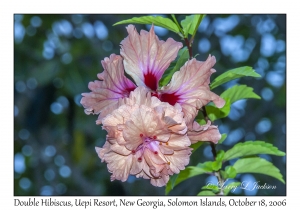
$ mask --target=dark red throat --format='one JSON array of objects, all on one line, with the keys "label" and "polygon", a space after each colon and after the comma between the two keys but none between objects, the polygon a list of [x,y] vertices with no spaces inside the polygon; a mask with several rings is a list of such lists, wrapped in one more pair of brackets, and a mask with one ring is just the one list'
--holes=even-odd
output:
[{"label": "dark red throat", "polygon": [[144,73],[145,85],[148,87],[152,90],[156,91],[157,89],[157,79],[155,75],[151,72],[147,72],[145,75]]},{"label": "dark red throat", "polygon": [[179,96],[174,93],[170,94],[167,94],[165,93],[160,95],[160,100],[163,102],[167,102],[171,105],[175,105],[178,101],[179,103]]}]

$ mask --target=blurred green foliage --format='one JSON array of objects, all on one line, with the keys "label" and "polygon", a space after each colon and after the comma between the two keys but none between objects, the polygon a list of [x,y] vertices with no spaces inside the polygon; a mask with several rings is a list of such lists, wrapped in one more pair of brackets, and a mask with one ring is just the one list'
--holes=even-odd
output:
[{"label": "blurred green foliage", "polygon": [[[120,54],[120,43],[127,35],[125,25],[112,26],[115,22],[141,15],[116,15],[42,14],[27,15],[15,14],[14,19],[15,23],[14,32],[15,36],[14,51],[14,167],[14,195],[164,195],[165,189],[153,187],[148,181],[130,176],[127,182],[110,181],[110,174],[95,152],[95,146],[103,146],[105,139],[105,133],[100,126],[95,124],[97,116],[86,116],[79,102],[83,92],[88,92],[88,82],[97,79],[96,75],[102,71],[101,60],[113,53]],[[254,88],[254,92],[261,96],[262,100],[247,99],[232,105],[229,117],[217,120],[221,133],[228,133],[227,137],[223,144],[216,146],[218,150],[227,150],[239,141],[259,139],[273,144],[282,151],[286,151],[286,52],[285,48],[286,36],[286,15],[247,15],[206,15],[197,32],[193,45],[193,54],[200,60],[205,60],[209,54],[216,56],[217,62],[214,68],[218,71],[212,75],[211,81],[225,71],[242,66],[252,66],[262,77],[258,79],[245,77],[213,89],[218,95],[233,84],[244,84]],[[203,173],[179,184],[169,195],[196,195],[210,178]],[[255,180],[277,186],[275,190],[259,190],[256,195],[286,195],[286,186],[276,179],[261,175],[253,174]],[[213,159],[208,144],[203,144],[193,155],[189,165],[194,166],[201,162]],[[265,155],[264,157],[278,167],[286,181],[286,157],[272,157]],[[182,41],[177,34],[157,28],[157,34],[163,41],[172,36],[176,41]],[[150,26],[136,25],[137,30],[143,29],[148,30]],[[176,15],[179,22],[185,19],[185,14]],[[238,195],[244,195],[248,192],[239,190]],[[243,181],[245,177],[239,176],[239,181]],[[164,15],[170,19],[172,15]]]}]

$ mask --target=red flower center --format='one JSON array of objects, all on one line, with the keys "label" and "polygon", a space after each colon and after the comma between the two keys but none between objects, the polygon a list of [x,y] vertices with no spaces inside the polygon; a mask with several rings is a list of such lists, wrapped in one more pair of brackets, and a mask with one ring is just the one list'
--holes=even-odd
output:
[{"label": "red flower center", "polygon": [[170,94],[165,93],[160,95],[160,100],[163,102],[167,102],[171,105],[175,105],[178,101],[179,102],[180,97],[174,93]]},{"label": "red flower center", "polygon": [[155,75],[151,72],[148,71],[145,75],[144,73],[144,81],[146,86],[155,91],[157,90],[157,79]]}]

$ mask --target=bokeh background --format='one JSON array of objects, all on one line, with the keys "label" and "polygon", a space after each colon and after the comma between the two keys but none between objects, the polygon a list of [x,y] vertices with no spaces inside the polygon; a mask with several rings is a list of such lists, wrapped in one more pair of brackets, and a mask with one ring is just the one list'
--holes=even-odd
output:
[{"label": "bokeh background", "polygon": [[[125,183],[118,181],[110,182],[110,174],[95,152],[95,146],[102,146],[105,141],[105,133],[100,126],[95,124],[97,115],[85,115],[80,103],[81,93],[88,92],[88,82],[97,79],[96,75],[103,70],[100,61],[112,54],[120,54],[120,43],[127,35],[125,25],[112,26],[115,22],[141,15],[118,14],[106,15],[56,14],[14,14],[14,21],[14,163],[14,195],[164,195],[165,187],[159,188],[153,187],[148,180],[138,179],[131,175]],[[262,140],[273,144],[281,150],[286,152],[286,14],[246,14],[222,15],[208,14],[199,27],[193,46],[193,54],[200,60],[205,60],[209,54],[216,56],[217,62],[214,67],[217,71],[211,78],[211,80],[227,70],[242,66],[252,66],[262,77],[258,79],[245,77],[228,83],[215,89],[218,94],[235,84],[246,84],[254,88],[254,92],[261,96],[261,100],[252,99],[237,101],[232,105],[229,117],[216,121],[221,132],[229,135],[222,145],[218,145],[217,149],[228,149],[238,142],[250,140]],[[239,189],[230,195],[286,195],[286,186],[272,177],[256,174],[242,174],[235,179],[241,181],[265,183],[276,186],[276,190],[247,190]],[[196,195],[208,181],[216,182],[216,178],[208,175],[200,175],[183,182],[171,191],[170,195]],[[205,144],[191,156],[190,166],[213,159],[210,146]],[[286,181],[286,157],[260,155],[278,167]],[[178,41],[183,41],[174,33],[156,26],[155,30],[160,39],[166,40],[169,36]],[[149,30],[151,25],[136,25],[137,29]],[[186,15],[177,14],[179,23]]]}]

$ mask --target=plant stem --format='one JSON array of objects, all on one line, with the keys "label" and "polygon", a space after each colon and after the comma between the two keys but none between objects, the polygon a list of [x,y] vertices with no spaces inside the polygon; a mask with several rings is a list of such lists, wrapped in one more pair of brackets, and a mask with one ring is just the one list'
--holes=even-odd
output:
[{"label": "plant stem", "polygon": [[[224,194],[223,192],[223,188],[222,188],[224,181],[220,172],[220,170],[217,171],[213,174],[217,177],[218,181],[218,185],[220,186],[220,191],[218,195],[222,195]],[[211,142],[210,143],[210,144],[214,158],[216,161],[217,154],[216,147],[215,149],[215,144]]]},{"label": "plant stem", "polygon": [[[224,195],[223,188],[222,188],[224,181],[220,172],[220,170],[217,171],[213,174],[217,177],[219,186],[221,186],[220,191],[218,195]],[[214,143],[210,142],[211,149],[214,159],[215,161],[217,156],[217,151]],[[207,122],[209,118],[208,119],[207,113],[204,105],[202,108],[202,112],[204,117],[206,121]]]},{"label": "plant stem", "polygon": [[184,38],[186,45],[188,48],[190,58],[188,59],[192,59],[193,58],[192,47],[188,39],[189,38]]},{"label": "plant stem", "polygon": [[216,171],[218,172],[215,172],[215,176],[216,176],[218,180],[218,184],[220,187],[220,191],[217,195],[223,196],[224,194],[223,189],[224,181],[221,175],[220,171]]},{"label": "plant stem", "polygon": [[210,142],[211,150],[213,154],[214,158],[215,160],[217,156],[217,153],[214,143]]},{"label": "plant stem", "polygon": [[[221,187],[220,191],[218,195],[224,195],[223,190],[222,188],[224,181],[221,175],[220,170],[217,171],[213,174],[217,177],[219,184]],[[185,42],[189,52],[190,59],[194,58],[193,57],[192,50],[192,43],[187,39],[189,38],[184,38]],[[216,161],[217,153],[214,142],[213,144],[211,141],[210,144],[214,158]],[[209,120],[206,110],[205,106],[202,107],[202,112],[206,122]],[[192,38],[194,38],[193,36]]]}]

